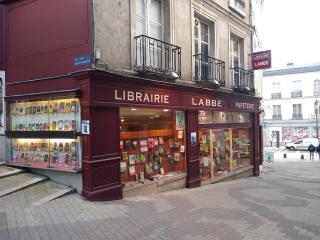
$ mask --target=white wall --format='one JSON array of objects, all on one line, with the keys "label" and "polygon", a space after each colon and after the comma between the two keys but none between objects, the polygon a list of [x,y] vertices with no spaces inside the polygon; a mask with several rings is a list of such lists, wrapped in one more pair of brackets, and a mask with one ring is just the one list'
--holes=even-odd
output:
[{"label": "white wall", "polygon": [[[302,109],[303,119],[309,120],[314,113],[314,103],[316,99],[313,95],[313,84],[315,79],[320,79],[320,72],[313,72],[307,73],[292,74],[277,76],[264,76],[263,81],[263,104],[265,111],[265,119],[272,119],[272,105],[281,105],[282,120],[287,120],[292,119],[293,104],[302,104]],[[296,80],[301,80],[302,97],[295,98],[291,98],[292,85],[292,81]],[[281,99],[271,99],[272,85],[275,82],[280,82]]]}]

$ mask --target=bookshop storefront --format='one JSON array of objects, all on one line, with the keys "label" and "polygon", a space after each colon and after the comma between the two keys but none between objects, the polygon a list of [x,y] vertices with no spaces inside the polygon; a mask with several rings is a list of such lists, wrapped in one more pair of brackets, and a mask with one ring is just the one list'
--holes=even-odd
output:
[{"label": "bookshop storefront", "polygon": [[259,174],[260,155],[259,138],[259,98],[213,90],[123,76],[96,70],[74,73],[72,77],[79,86],[72,94],[64,94],[58,97],[51,94],[31,98],[8,99],[8,122],[10,130],[6,132],[9,138],[7,163],[32,168],[74,173],[81,176],[81,193],[90,200],[112,200],[140,193],[156,192],[186,187],[199,187],[201,183],[234,173],[242,169],[250,169],[253,176]]}]

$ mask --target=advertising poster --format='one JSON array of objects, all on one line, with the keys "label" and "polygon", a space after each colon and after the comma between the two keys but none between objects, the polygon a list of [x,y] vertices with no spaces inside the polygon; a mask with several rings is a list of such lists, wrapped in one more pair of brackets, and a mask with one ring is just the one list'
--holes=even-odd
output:
[{"label": "advertising poster", "polygon": [[182,130],[182,132],[185,128],[185,116],[184,111],[176,111],[176,130]]}]

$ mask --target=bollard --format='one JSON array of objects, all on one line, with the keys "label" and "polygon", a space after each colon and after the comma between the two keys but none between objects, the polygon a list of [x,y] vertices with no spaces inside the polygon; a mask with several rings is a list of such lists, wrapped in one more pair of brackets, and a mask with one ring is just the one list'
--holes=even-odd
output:
[{"label": "bollard", "polygon": [[287,154],[285,152],[283,155],[283,158],[287,158]]},{"label": "bollard", "polygon": [[301,155],[301,159],[304,159],[304,155],[302,153]]}]

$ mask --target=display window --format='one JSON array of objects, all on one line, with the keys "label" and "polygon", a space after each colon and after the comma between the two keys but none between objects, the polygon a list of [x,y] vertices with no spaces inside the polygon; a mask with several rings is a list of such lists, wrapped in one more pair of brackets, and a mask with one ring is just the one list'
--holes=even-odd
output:
[{"label": "display window", "polygon": [[120,108],[120,118],[121,122],[120,129],[120,141],[121,161],[120,165],[121,177],[121,181],[127,185],[133,185],[137,182],[143,182],[149,179],[170,177],[178,173],[185,172],[185,116],[183,111],[176,111],[165,109],[129,108]]},{"label": "display window", "polygon": [[48,168],[64,169],[71,170],[76,170],[80,168],[80,163],[79,158],[81,149],[80,146],[80,141],[79,137],[76,139],[30,139],[32,138],[24,139],[23,138],[17,139],[9,139],[8,150],[8,163],[14,165],[35,167]]},{"label": "display window", "polygon": [[79,131],[80,127],[80,106],[79,99],[75,98],[70,99],[57,99],[53,100],[33,101],[26,101],[18,102],[10,104],[10,121],[11,131]]},{"label": "display window", "polygon": [[238,112],[231,112],[211,111],[199,111],[198,120],[199,120],[199,124],[213,124],[232,123],[249,123],[250,121],[250,113]]},{"label": "display window", "polygon": [[[252,165],[251,161],[250,134],[250,128],[227,128],[223,125],[219,129],[219,124],[231,124],[250,123],[250,113],[230,112],[203,111],[199,111],[199,125],[200,123],[199,133],[200,171],[202,180],[209,180],[247,167]],[[201,124],[205,124],[207,127],[201,127]],[[211,123],[212,127],[208,127]]]},{"label": "display window", "polygon": [[9,122],[11,131],[7,131],[8,141],[7,162],[14,165],[65,170],[77,170],[81,168],[80,159],[81,143],[79,131],[80,131],[80,106],[79,99],[75,98],[65,98],[63,99],[55,99],[35,101],[22,101],[11,103],[10,108]]}]

